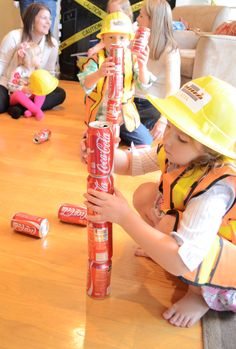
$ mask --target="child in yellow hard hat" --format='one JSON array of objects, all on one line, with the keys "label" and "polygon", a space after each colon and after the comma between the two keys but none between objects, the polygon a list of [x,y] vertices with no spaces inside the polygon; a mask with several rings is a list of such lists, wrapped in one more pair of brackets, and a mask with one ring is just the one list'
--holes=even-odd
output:
[{"label": "child in yellow hard hat", "polygon": [[29,88],[29,78],[32,73],[40,66],[41,54],[40,47],[36,43],[32,42],[22,42],[19,47],[17,51],[18,59],[18,65],[16,69],[12,72],[10,79],[8,83],[8,88],[10,96],[10,105],[12,106],[18,104],[20,104],[26,108],[24,115],[26,117],[30,117],[34,115],[37,120],[41,120],[44,116],[44,114],[41,108],[45,100],[45,96],[32,94]]},{"label": "child in yellow hard hat", "polygon": [[[133,23],[133,14],[130,2],[129,0],[109,0],[107,4],[107,6],[106,10],[109,15],[109,13],[118,12],[124,12],[131,20]],[[89,57],[95,54],[100,50],[104,48],[104,44],[102,40],[99,43],[92,47],[88,50],[88,57]]]},{"label": "child in yellow hard hat", "polygon": [[124,91],[122,101],[122,105],[123,123],[120,129],[120,139],[129,146],[132,142],[136,145],[151,145],[152,138],[145,126],[141,124],[138,112],[133,101],[134,91],[134,83],[138,84],[140,88],[144,90],[151,86],[155,78],[147,69],[148,52],[148,46],[145,51],[137,55],[137,59],[133,57],[129,48],[130,40],[134,37],[132,23],[128,16],[121,12],[113,12],[105,17],[101,31],[98,36],[103,42],[105,47],[96,54],[88,59],[84,65],[83,70],[78,76],[80,82],[86,93],[86,124],[95,120],[104,120],[106,115],[106,107],[108,99],[107,86],[108,76],[113,74],[115,70],[115,65],[109,56],[110,48],[112,44],[118,44],[124,46]]},{"label": "child in yellow hard hat", "polygon": [[119,149],[115,149],[115,172],[120,174],[135,175],[161,170],[162,174],[159,184],[153,183],[145,183],[136,190],[133,201],[139,215],[130,207],[120,191],[116,189],[114,195],[89,189],[85,195],[87,207],[98,213],[94,216],[87,216],[93,223],[106,221],[119,224],[140,246],[139,255],[147,255],[171,274],[178,276],[181,280],[189,285],[187,293],[168,309],[164,311],[163,316],[170,324],[180,327],[190,327],[200,319],[210,308],[219,311],[229,311],[236,312],[236,279],[235,275],[236,253],[236,171],[235,163],[236,155],[236,125],[235,121],[236,109],[236,89],[227,83],[211,76],[196,79],[184,85],[176,94],[163,99],[149,96],[149,99],[167,119],[168,123],[161,143],[153,149],[131,152],[126,152]]}]

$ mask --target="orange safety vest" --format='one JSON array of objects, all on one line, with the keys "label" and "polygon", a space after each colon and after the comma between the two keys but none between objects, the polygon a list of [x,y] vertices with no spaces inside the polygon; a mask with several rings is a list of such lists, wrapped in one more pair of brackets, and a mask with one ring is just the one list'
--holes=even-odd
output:
[{"label": "orange safety vest", "polygon": [[[177,230],[178,225],[181,215],[184,211],[190,199],[198,196],[207,191],[215,183],[222,179],[229,181],[234,187],[236,193],[236,171],[230,166],[226,164],[221,167],[213,169],[206,173],[206,168],[197,168],[193,170],[186,166],[180,167],[173,171],[167,172],[168,161],[166,158],[163,145],[160,145],[157,151],[158,163],[162,171],[162,175],[159,186],[159,190],[163,193],[163,198],[161,208],[165,213],[177,216],[174,230]],[[217,235],[208,253],[197,269],[180,277],[185,282],[195,285],[208,285],[236,289],[236,274],[234,270],[236,263],[236,197],[233,204],[224,217]]]},{"label": "orange safety vest", "polygon": [[[124,57],[124,92],[122,100],[122,113],[123,118],[122,123],[124,122],[128,131],[134,131],[140,124],[140,118],[137,110],[135,105],[133,101],[134,97],[133,64],[134,64],[132,55],[130,50],[126,49]],[[96,116],[99,108],[104,98],[107,88],[107,77],[100,79],[97,83],[95,88],[90,94],[85,96],[86,112],[86,124],[92,121],[96,120]],[[98,54],[88,59],[88,61],[82,66],[85,67],[88,62],[92,59],[98,66],[100,68],[105,59],[105,49],[98,51]]]}]

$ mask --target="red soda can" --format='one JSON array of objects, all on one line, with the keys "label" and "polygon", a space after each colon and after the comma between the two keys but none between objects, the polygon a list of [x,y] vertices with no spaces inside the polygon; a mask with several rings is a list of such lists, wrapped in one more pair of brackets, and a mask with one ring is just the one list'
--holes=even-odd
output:
[{"label": "red soda can", "polygon": [[106,262],[111,259],[113,254],[112,241],[112,224],[109,222],[100,223],[96,223],[88,222],[88,253],[89,259],[100,263],[102,262]]},{"label": "red soda can", "polygon": [[14,214],[11,220],[11,226],[15,231],[19,232],[36,237],[41,238],[45,237],[47,235],[49,228],[49,224],[47,219],[42,217],[36,216],[21,212],[17,212],[19,213]]},{"label": "red soda can", "polygon": [[114,184],[113,176],[111,175],[104,177],[97,177],[89,175],[87,178],[87,189],[92,189],[104,192],[113,194],[114,190],[114,187],[113,182]]},{"label": "red soda can", "polygon": [[108,296],[110,295],[110,288],[111,276],[112,262],[111,260],[104,263],[98,263],[94,261],[89,260],[88,263],[87,289],[87,294],[93,298],[99,299],[103,299]]},{"label": "red soda can", "polygon": [[112,125],[106,122],[98,121],[93,122],[89,123],[87,143],[88,147],[88,154],[87,163],[88,173],[94,176],[101,177],[108,176],[111,172],[113,166],[114,148],[114,142],[112,129]]},{"label": "red soda can", "polygon": [[144,27],[142,26],[138,28],[136,32],[135,37],[132,44],[132,49],[131,47],[132,52],[137,53],[143,52],[148,44],[149,39],[150,35],[150,28]]},{"label": "red soda can", "polygon": [[37,133],[35,134],[33,139],[34,143],[39,144],[44,142],[48,140],[49,140],[49,139],[51,135],[51,131],[48,129],[43,129],[41,130]]},{"label": "red soda can", "polygon": [[84,206],[80,205],[76,205],[68,204],[65,203],[60,205],[58,212],[58,216],[59,220],[63,222],[85,226],[87,225],[87,208]]},{"label": "red soda can", "polygon": [[[89,175],[87,178],[87,189],[93,189],[99,191],[105,192],[113,194],[114,190],[114,183],[113,176],[111,175],[104,177],[96,177]],[[96,215],[96,214],[93,210],[89,209],[88,210],[88,214],[91,215]]]},{"label": "red soda can", "polygon": [[124,48],[120,45],[113,44],[110,48],[110,57],[112,57],[112,60],[115,64],[115,69],[114,74],[109,76],[108,83],[108,98],[118,99],[123,97],[123,83],[124,63]]},{"label": "red soda can", "polygon": [[120,102],[122,101],[109,99],[107,103],[106,117],[106,121],[113,124],[116,123],[120,124],[121,123],[122,115],[122,103]]}]

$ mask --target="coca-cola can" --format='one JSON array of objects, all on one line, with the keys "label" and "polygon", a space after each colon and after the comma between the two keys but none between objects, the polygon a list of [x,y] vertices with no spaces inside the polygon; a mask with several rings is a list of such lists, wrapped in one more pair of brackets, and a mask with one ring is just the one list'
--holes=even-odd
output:
[{"label": "coca-cola can", "polygon": [[63,222],[85,226],[87,225],[87,207],[85,206],[80,205],[76,205],[64,203],[65,204],[61,204],[58,211],[58,216],[59,220]]},{"label": "coca-cola can", "polygon": [[96,223],[88,222],[88,255],[90,260],[93,260],[97,262],[105,262],[111,259],[113,254],[112,241],[112,224],[109,222],[100,223]]},{"label": "coca-cola can", "polygon": [[[111,175],[104,177],[96,177],[89,175],[87,178],[87,189],[93,189],[95,190],[113,194],[114,190],[114,183],[113,176]],[[96,215],[96,211],[95,213],[92,209],[88,208],[88,215]]]},{"label": "coca-cola can", "polygon": [[15,213],[11,219],[11,226],[15,231],[19,232],[36,237],[41,238],[45,237],[47,235],[49,228],[49,224],[47,219],[38,216],[27,214],[29,213],[17,212],[19,213]]},{"label": "coca-cola can", "polygon": [[107,103],[106,117],[106,121],[110,123],[115,124],[115,123],[120,124],[122,120],[122,105],[121,100],[115,100],[109,99]]},{"label": "coca-cola can", "polygon": [[143,52],[148,44],[149,39],[150,35],[150,28],[144,27],[142,26],[138,28],[135,34],[135,37],[132,44],[132,49],[131,47],[132,52],[137,53]]},{"label": "coca-cola can", "polygon": [[113,166],[114,150],[114,143],[112,127],[110,123],[99,121],[95,121],[90,123],[89,122],[87,143],[88,147],[88,152],[87,163],[88,173],[93,176],[102,177],[110,175]]},{"label": "coca-cola can", "polygon": [[108,81],[108,98],[118,99],[122,98],[123,94],[123,83],[124,63],[124,48],[120,45],[113,44],[110,48],[110,57],[112,57],[112,62],[116,63],[115,64],[115,70],[113,74],[109,76]]},{"label": "coca-cola can", "polygon": [[94,261],[89,260],[88,263],[87,289],[87,294],[93,298],[98,299],[103,299],[110,295],[111,272],[112,266],[112,262],[111,260],[104,263],[98,263]]},{"label": "coca-cola can", "polygon": [[112,175],[101,177],[99,177],[88,175],[87,180],[87,189],[93,189],[95,190],[113,194],[114,190],[114,180]]},{"label": "coca-cola can", "polygon": [[43,129],[41,130],[37,133],[34,135],[33,139],[34,143],[39,144],[44,142],[48,140],[49,140],[49,139],[51,135],[51,131],[48,129]]}]

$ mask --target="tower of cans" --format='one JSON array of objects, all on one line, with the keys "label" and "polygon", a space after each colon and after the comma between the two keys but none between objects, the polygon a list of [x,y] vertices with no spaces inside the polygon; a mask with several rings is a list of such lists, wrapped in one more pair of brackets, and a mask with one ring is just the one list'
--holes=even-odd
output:
[{"label": "tower of cans", "polygon": [[122,103],[123,91],[124,69],[124,48],[119,45],[113,44],[110,48],[110,56],[115,64],[115,70],[114,74],[109,76],[108,83],[108,97],[106,117],[106,121],[112,124],[114,139],[115,144],[118,146],[119,141],[120,128],[120,124],[122,120]]},{"label": "tower of cans", "polygon": [[[87,294],[92,297],[98,299],[102,299],[110,294],[110,285],[112,261],[112,224],[108,222],[93,223],[89,220],[87,225],[88,233],[88,266],[87,289]],[[113,167],[114,145],[114,141],[112,125],[106,122],[94,121],[89,124],[87,144],[88,152],[88,168],[87,189],[92,188],[92,189],[109,193],[114,193],[113,178],[111,172]],[[88,215],[96,215],[96,211],[88,210]]]}]

